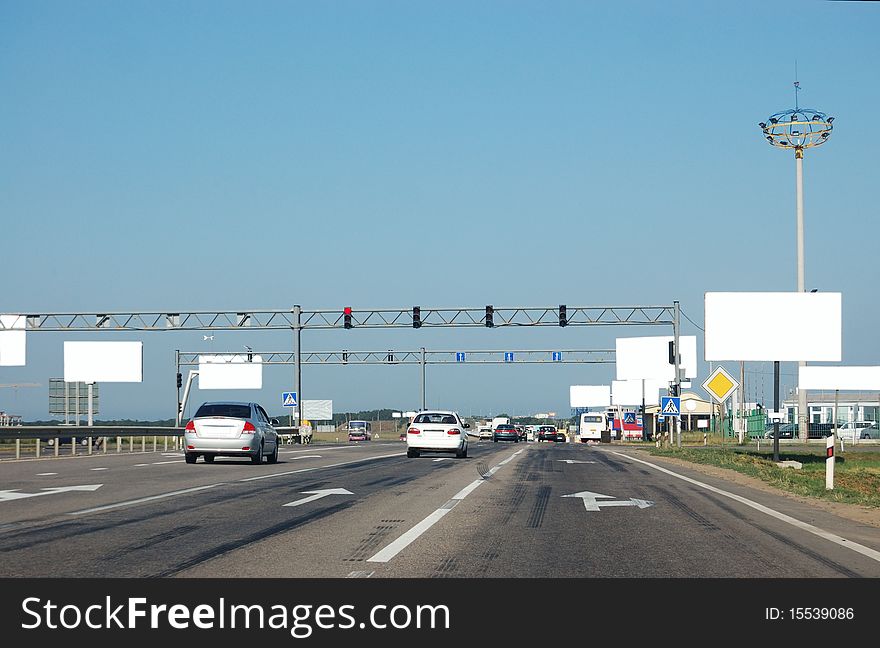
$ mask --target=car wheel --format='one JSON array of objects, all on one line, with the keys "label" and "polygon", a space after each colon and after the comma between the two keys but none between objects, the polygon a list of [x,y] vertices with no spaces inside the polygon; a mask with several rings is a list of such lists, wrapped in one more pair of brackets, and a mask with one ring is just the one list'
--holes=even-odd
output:
[{"label": "car wheel", "polygon": [[251,457],[251,463],[257,465],[262,464],[263,460],[263,445],[262,442],[259,448],[257,454]]},{"label": "car wheel", "polygon": [[463,449],[456,452],[456,458],[467,458],[467,446],[465,445]]},{"label": "car wheel", "polygon": [[493,437],[493,442],[497,443],[498,440],[497,437]]},{"label": "car wheel", "polygon": [[215,456],[206,454],[207,455],[203,455],[203,460],[204,458],[205,463],[213,463],[215,459]]},{"label": "car wheel", "polygon": [[198,456],[197,454],[193,453],[186,452],[185,455],[185,462],[188,464],[195,464]]},{"label": "car wheel", "polygon": [[408,449],[407,452],[407,457],[410,458],[417,458],[420,456],[420,452],[418,450],[412,449]]},{"label": "car wheel", "polygon": [[266,459],[269,464],[276,464],[278,460],[279,450],[277,440],[275,446],[273,453]]}]

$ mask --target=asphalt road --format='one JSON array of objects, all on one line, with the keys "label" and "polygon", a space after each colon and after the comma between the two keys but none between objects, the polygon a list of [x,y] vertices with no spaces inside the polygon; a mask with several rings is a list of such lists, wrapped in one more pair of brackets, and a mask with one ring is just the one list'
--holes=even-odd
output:
[{"label": "asphalt road", "polygon": [[376,442],[346,445],[284,446],[279,464],[255,466],[236,459],[186,465],[180,452],[129,453],[2,462],[0,466],[0,577],[126,577],[726,577],[880,577],[880,531],[789,498],[772,495],[672,465],[628,447],[568,444],[500,443],[472,440],[468,460],[428,454],[409,460],[402,442]]}]

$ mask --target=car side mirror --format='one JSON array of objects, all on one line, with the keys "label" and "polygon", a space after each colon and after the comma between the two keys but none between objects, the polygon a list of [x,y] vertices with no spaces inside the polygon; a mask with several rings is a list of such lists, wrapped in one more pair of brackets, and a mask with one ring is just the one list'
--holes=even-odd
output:
[{"label": "car side mirror", "polygon": [[466,422],[464,423],[463,424],[463,428],[467,428],[466,429],[470,428],[470,424]]},{"label": "car side mirror", "polygon": [[274,426],[276,426],[280,425],[280,421],[276,418],[271,418],[270,420],[270,424]]}]

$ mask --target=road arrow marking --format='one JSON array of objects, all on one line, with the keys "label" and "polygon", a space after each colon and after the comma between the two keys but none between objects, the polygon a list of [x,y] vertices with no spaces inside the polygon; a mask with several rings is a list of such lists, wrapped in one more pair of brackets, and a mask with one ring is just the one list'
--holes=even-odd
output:
[{"label": "road arrow marking", "polygon": [[[613,496],[604,495],[588,491],[583,491],[572,494],[564,495],[561,497],[582,498],[586,511],[600,511],[602,507],[625,507],[634,506],[643,509],[654,505],[654,502],[640,499],[631,498],[627,500],[613,500]],[[614,501],[596,501],[599,499],[610,499]]]},{"label": "road arrow marking", "polygon": [[570,464],[593,464],[597,463],[594,461],[585,461],[566,459],[561,459],[556,461],[564,462]]},{"label": "road arrow marking", "polygon": [[28,493],[18,492],[18,489],[0,491],[0,501],[9,501],[28,498],[74,491],[95,491],[103,485],[97,484],[95,485],[88,485],[61,487],[45,488],[36,493]]},{"label": "road arrow marking", "polygon": [[343,488],[337,488],[335,489],[325,489],[313,491],[305,491],[304,494],[308,494],[311,496],[282,505],[286,507],[298,506],[331,495],[353,495],[353,493]]}]

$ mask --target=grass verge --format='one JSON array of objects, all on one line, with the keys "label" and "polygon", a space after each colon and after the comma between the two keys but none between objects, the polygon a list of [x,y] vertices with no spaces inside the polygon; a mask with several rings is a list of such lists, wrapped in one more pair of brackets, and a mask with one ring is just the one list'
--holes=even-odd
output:
[{"label": "grass verge", "polygon": [[799,495],[837,502],[880,508],[880,452],[850,452],[844,456],[836,455],[834,489],[829,491],[825,487],[825,462],[824,447],[819,454],[802,448],[795,451],[780,453],[780,461],[791,460],[801,462],[804,467],[800,470],[779,467],[772,461],[772,451],[758,451],[752,448],[716,448],[706,447],[660,448],[646,447],[652,455],[675,458],[696,463],[730,469],[759,479],[777,488]]}]

